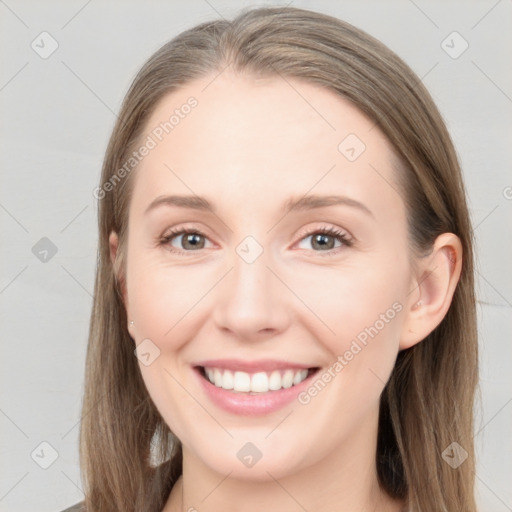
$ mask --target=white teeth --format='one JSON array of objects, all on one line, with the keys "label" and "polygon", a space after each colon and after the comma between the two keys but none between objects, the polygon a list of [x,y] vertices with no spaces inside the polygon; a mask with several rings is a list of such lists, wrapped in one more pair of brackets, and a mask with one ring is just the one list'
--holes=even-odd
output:
[{"label": "white teeth", "polygon": [[295,373],[295,375],[293,381],[293,385],[296,385],[305,380],[308,374],[308,370],[306,369],[304,369],[299,372]]},{"label": "white teeth", "polygon": [[286,370],[283,377],[282,378],[282,387],[286,389],[292,386],[294,378],[294,372],[291,370]]},{"label": "white teeth", "polygon": [[251,391],[256,392],[264,392],[268,391],[269,387],[268,378],[267,374],[264,372],[259,372],[252,375],[251,380]]},{"label": "white teeth", "polygon": [[279,371],[273,371],[270,376],[269,383],[269,389],[272,390],[277,390],[281,389],[281,376]]},{"label": "white teeth", "polygon": [[228,370],[226,370],[223,375],[222,378],[222,388],[228,390],[230,390],[234,388],[234,377],[232,372]]},{"label": "white teeth", "polygon": [[[234,373],[234,381],[233,390],[238,391],[245,392],[250,391],[251,385],[251,376],[247,373],[238,371]],[[217,385],[217,383],[214,384]]]},{"label": "white teeth", "polygon": [[282,372],[275,370],[270,373],[264,372],[259,372],[251,374],[240,371],[233,372],[217,368],[205,368],[205,373],[209,381],[217,387],[238,392],[245,392],[262,393],[279,390],[283,388],[286,389],[299,384],[308,377],[308,369],[296,370],[289,369]]}]

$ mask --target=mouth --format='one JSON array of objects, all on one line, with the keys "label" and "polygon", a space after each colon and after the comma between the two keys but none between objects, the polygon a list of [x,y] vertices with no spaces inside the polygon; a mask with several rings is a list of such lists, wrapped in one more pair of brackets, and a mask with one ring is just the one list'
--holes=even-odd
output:
[{"label": "mouth", "polygon": [[198,376],[206,395],[214,404],[231,413],[246,415],[258,415],[271,413],[294,401],[300,392],[310,385],[313,376],[319,372],[320,367],[308,367],[297,365],[275,364],[244,364],[216,363],[212,361],[193,366],[193,369]]},{"label": "mouth", "polygon": [[300,384],[318,370],[318,368],[291,369],[293,368],[268,371],[259,371],[250,373],[243,371],[234,371],[227,369],[209,366],[207,367],[200,366],[195,368],[204,379],[213,385],[219,388],[236,393],[255,394],[266,393],[291,388]]}]

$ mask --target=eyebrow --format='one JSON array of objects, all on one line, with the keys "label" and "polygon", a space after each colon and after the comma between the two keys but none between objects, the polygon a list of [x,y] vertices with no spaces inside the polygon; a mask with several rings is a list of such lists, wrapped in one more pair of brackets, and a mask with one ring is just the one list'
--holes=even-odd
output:
[{"label": "eyebrow", "polygon": [[146,214],[152,210],[164,205],[170,207],[174,206],[184,208],[200,210],[208,210],[215,211],[215,209],[211,203],[205,198],[197,196],[177,195],[170,195],[166,196],[160,196],[151,202],[145,211]]},{"label": "eyebrow", "polygon": [[[331,195],[327,196],[315,195],[306,195],[298,199],[291,198],[283,204],[283,209],[288,212],[301,211],[337,205],[343,205],[359,209],[366,214],[374,218],[374,216],[370,209],[362,203],[354,199],[345,196]],[[158,197],[152,201],[145,211],[146,214],[151,211],[161,206],[176,207],[205,211],[209,210],[214,213],[217,211],[214,205],[204,197],[185,195],[167,195]]]},{"label": "eyebrow", "polygon": [[374,216],[370,209],[362,203],[354,199],[345,196],[331,195],[327,196],[313,195],[306,195],[298,199],[290,199],[285,203],[284,208],[288,211],[301,211],[311,209],[326,207],[334,205],[344,205],[359,209],[373,218]]}]

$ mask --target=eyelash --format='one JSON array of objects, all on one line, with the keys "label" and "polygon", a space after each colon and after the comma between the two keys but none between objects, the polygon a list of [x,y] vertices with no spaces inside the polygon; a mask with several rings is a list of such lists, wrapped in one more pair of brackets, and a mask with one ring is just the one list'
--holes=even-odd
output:
[{"label": "eyelash", "polygon": [[338,254],[344,247],[349,247],[353,246],[354,241],[344,232],[336,228],[332,227],[327,227],[323,228],[319,228],[311,230],[305,232],[301,232],[299,242],[310,236],[319,234],[332,236],[343,244],[341,246],[336,248],[323,251],[316,251],[312,250],[313,252],[325,257],[330,256],[334,256]]},{"label": "eyelash", "polygon": [[[323,256],[332,256],[337,254],[344,247],[352,247],[354,243],[353,239],[349,237],[346,233],[333,227],[326,227],[301,233],[299,242],[311,235],[315,235],[319,234],[332,236],[337,239],[342,243],[342,246],[324,251],[312,251]],[[175,248],[170,245],[172,239],[179,235],[186,235],[193,234],[208,238],[204,234],[197,230],[189,230],[180,228],[176,228],[159,239],[159,245],[164,246],[173,253],[180,254],[194,253],[199,251],[187,251]]]}]

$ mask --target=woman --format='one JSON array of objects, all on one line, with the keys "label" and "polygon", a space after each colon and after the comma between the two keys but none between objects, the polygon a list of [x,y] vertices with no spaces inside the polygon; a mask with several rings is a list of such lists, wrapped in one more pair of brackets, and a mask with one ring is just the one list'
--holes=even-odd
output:
[{"label": "woman", "polygon": [[88,350],[81,433],[81,459],[86,511],[283,510],[475,511],[472,410],[477,377],[477,348],[471,229],[459,163],[442,118],[417,76],[387,47],[353,26],[323,14],[292,8],[262,8],[245,11],[234,20],[206,23],[184,32],[157,51],[141,69],[126,97],[106,153],[101,183],[95,193],[99,201],[99,258]]}]

